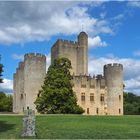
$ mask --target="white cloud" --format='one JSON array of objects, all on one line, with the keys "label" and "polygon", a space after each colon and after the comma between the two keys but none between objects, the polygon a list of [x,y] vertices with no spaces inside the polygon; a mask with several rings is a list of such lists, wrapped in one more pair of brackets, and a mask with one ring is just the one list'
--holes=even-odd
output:
[{"label": "white cloud", "polygon": [[128,6],[134,7],[138,7],[139,9],[140,5],[140,1],[129,1],[128,4]]},{"label": "white cloud", "polygon": [[100,12],[100,16],[102,19],[105,18],[106,14],[106,12],[102,12],[101,14]]},{"label": "white cloud", "polygon": [[88,7],[90,3],[91,3],[95,6],[99,6],[102,2],[94,2],[96,3],[89,2],[84,2],[87,4],[80,6],[78,4],[82,2],[71,2],[73,1],[65,2],[57,2],[53,1],[51,2],[45,1],[47,2],[37,1],[36,2],[30,1],[23,1],[21,2],[16,1],[12,2],[0,2],[0,10],[1,8],[0,17],[0,43],[6,44],[17,43],[22,43],[36,40],[39,41],[46,40],[50,38],[51,36],[60,34],[69,35],[80,33],[82,25],[84,26],[84,30],[90,34],[94,35],[94,36],[100,33],[111,34],[112,32],[111,28],[109,26],[108,22],[105,20],[95,18],[91,16],[88,12]]},{"label": "white cloud", "polygon": [[106,47],[107,45],[107,43],[106,42],[101,40],[100,36],[97,36],[93,38],[89,37],[88,40],[89,46],[90,48],[95,47]]},{"label": "white cloud", "polygon": [[24,55],[13,54],[12,57],[13,59],[18,60],[23,60],[24,59]]},{"label": "white cloud", "polygon": [[113,18],[115,21],[119,21],[123,19],[124,19],[125,13],[121,14],[120,14],[116,16]]},{"label": "white cloud", "polygon": [[134,56],[140,56],[140,50],[134,52]]},{"label": "white cloud", "polygon": [[112,63],[119,63],[123,64],[124,70],[124,83],[126,87],[125,88],[126,91],[133,92],[140,95],[140,72],[139,74],[140,68],[140,60],[133,59],[129,58],[123,58],[113,57],[113,56],[112,54],[110,58],[110,54],[109,57],[94,58],[90,58],[89,61],[89,73],[93,75],[93,74],[97,75],[98,74],[103,74],[103,67],[105,64]]},{"label": "white cloud", "polygon": [[3,83],[0,84],[0,91],[2,91],[8,94],[12,94],[13,92],[13,81],[8,79],[3,79]]}]

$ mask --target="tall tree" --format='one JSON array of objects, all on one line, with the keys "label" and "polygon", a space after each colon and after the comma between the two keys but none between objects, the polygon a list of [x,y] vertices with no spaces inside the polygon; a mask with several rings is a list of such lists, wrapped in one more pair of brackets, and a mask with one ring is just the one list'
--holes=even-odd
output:
[{"label": "tall tree", "polygon": [[66,58],[58,58],[60,59],[55,59],[51,66],[48,69],[48,71],[45,78],[44,85],[42,86],[42,90],[39,91],[38,97],[35,102],[36,106],[36,108],[40,113],[57,114],[62,114],[60,113],[67,114],[80,114],[84,112],[84,111],[81,107],[77,105],[77,101],[75,93],[74,93],[72,88],[73,86],[71,82],[72,78],[71,74],[70,76],[71,62]]},{"label": "tall tree", "polygon": [[3,92],[0,92],[0,112],[11,112],[12,110],[12,106],[13,100],[12,99],[12,95],[7,95]]},{"label": "tall tree", "polygon": [[136,95],[132,93],[127,92],[129,93],[124,93],[124,114],[131,115],[140,115],[140,96]]}]

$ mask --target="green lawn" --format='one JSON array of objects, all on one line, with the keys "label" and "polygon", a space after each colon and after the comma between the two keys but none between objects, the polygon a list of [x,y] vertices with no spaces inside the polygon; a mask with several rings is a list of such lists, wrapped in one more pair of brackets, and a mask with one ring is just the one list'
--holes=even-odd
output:
[{"label": "green lawn", "polygon": [[[43,116],[37,116],[36,119],[36,127],[37,137],[38,139],[42,138],[49,139],[93,139],[101,138],[99,139],[105,138],[103,139],[118,138],[135,138],[140,139],[140,116],[90,116],[70,115],[45,115]],[[0,137],[1,139],[12,138],[12,139],[17,138],[23,138],[19,135],[21,135],[22,129],[22,116],[0,116]]]}]

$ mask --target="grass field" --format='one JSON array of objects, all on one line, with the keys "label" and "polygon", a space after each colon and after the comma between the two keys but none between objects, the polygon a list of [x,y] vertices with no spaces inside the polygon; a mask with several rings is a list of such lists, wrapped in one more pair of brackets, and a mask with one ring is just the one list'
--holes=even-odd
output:
[{"label": "grass field", "polygon": [[[140,116],[90,116],[70,115],[48,115],[43,116],[37,116],[36,119],[36,127],[37,137],[38,139],[42,138],[49,139],[96,139],[98,138],[103,139],[101,138],[108,139],[120,138],[124,139],[131,138],[131,139],[135,138],[140,139]],[[7,139],[23,138],[19,135],[21,135],[22,129],[22,116],[5,116],[1,115],[0,118],[0,138],[3,139],[9,138]]]}]

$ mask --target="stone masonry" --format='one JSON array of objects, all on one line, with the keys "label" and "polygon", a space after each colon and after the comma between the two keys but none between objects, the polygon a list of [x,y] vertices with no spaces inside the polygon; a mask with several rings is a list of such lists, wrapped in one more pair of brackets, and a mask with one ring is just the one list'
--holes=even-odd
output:
[{"label": "stone masonry", "polygon": [[16,69],[16,73],[14,75],[14,88],[13,105],[13,111],[17,113],[20,113],[27,109],[27,107],[31,108],[31,109],[35,110],[35,106],[34,102],[36,99],[37,95],[39,91],[40,88],[41,90],[41,85],[43,84],[45,75],[46,73],[46,56],[41,54],[36,53],[38,54],[30,53],[32,54],[25,54],[24,58],[24,62],[20,62],[19,65],[20,66]]},{"label": "stone masonry", "polygon": [[77,101],[79,105],[85,109],[85,113],[83,114],[100,115],[122,115],[123,113],[123,66],[120,64],[109,64],[104,66],[104,75],[98,75],[93,77],[89,76],[88,75],[88,36],[85,32],[81,32],[78,36],[77,38],[77,42],[76,42],[65,40],[58,39],[51,49],[51,57],[52,63],[54,59],[64,57],[68,58],[71,62],[72,66],[71,74],[73,74],[73,81],[74,85],[73,90],[75,91],[78,101]]},{"label": "stone masonry", "polygon": [[[88,75],[88,36],[85,32],[81,32],[77,38],[77,42],[59,39],[56,42],[51,49],[51,63],[54,59],[64,57],[68,58],[71,62],[72,66],[71,74],[74,76],[72,81],[74,85],[73,89],[77,97],[77,103],[85,110],[84,114],[95,115],[123,115],[123,65],[115,63],[113,64],[106,64],[103,69],[104,73],[103,75],[98,75],[92,77]],[[36,109],[35,108],[34,102],[37,96],[37,95],[45,76],[45,70],[46,60],[45,56],[41,55],[25,54],[25,60],[19,64],[19,68],[16,70],[16,74],[14,74],[14,101],[13,112],[22,112],[24,108],[28,106],[32,109]],[[38,59],[40,60],[38,64]]]}]

